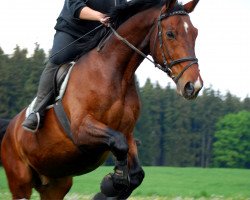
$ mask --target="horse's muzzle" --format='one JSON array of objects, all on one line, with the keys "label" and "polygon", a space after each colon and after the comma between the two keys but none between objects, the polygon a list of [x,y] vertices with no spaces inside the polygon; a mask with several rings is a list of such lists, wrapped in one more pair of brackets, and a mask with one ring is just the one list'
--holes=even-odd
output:
[{"label": "horse's muzzle", "polygon": [[184,98],[191,100],[191,99],[195,99],[198,95],[199,91],[202,89],[203,85],[202,83],[196,84],[198,83],[187,82],[184,87],[183,94],[182,94]]}]

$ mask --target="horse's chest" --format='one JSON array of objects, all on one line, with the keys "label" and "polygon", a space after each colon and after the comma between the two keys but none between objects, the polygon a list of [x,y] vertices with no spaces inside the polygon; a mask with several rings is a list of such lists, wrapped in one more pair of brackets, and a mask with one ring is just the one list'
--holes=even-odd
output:
[{"label": "horse's chest", "polygon": [[[108,126],[116,130],[124,131],[124,127],[131,128],[133,128],[134,125],[136,120],[135,118],[138,114],[139,109],[133,109],[137,107],[137,102],[130,102],[128,105],[128,102],[119,100],[115,102],[114,102],[106,114],[106,118]],[[125,125],[126,123],[126,127]]]},{"label": "horse's chest", "polygon": [[107,122],[109,125],[113,125],[113,126],[117,124],[121,123],[121,122],[125,116],[126,117],[127,117],[126,110],[130,108],[125,107],[124,102],[123,102],[119,100],[115,102],[111,105],[111,106],[109,110],[107,110],[105,118],[106,118]]}]

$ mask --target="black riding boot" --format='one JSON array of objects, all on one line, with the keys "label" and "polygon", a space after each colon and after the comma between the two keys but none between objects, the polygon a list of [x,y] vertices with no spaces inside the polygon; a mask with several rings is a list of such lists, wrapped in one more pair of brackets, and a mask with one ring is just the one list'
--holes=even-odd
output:
[{"label": "black riding boot", "polygon": [[33,108],[33,112],[28,116],[22,124],[23,128],[27,130],[32,132],[36,132],[38,129],[42,127],[42,122],[44,118],[45,112],[46,107],[49,101],[50,101],[53,94],[53,81],[55,74],[55,73],[59,66],[52,63],[48,62],[41,76],[38,88],[37,96],[36,101]]}]

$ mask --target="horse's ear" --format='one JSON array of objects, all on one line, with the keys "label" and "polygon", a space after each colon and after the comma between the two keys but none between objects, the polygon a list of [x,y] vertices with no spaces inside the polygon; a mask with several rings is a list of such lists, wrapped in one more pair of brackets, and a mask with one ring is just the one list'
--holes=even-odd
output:
[{"label": "horse's ear", "polygon": [[166,9],[167,11],[171,10],[174,6],[177,0],[168,0],[166,3]]},{"label": "horse's ear", "polygon": [[188,13],[191,13],[195,8],[199,1],[200,0],[193,0],[187,3],[183,6],[185,11]]}]

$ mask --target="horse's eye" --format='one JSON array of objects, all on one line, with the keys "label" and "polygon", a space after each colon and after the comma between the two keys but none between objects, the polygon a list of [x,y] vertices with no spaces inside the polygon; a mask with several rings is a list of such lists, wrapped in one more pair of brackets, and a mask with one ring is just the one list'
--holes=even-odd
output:
[{"label": "horse's eye", "polygon": [[169,39],[175,39],[175,34],[171,31],[167,31],[167,33],[166,34]]}]

